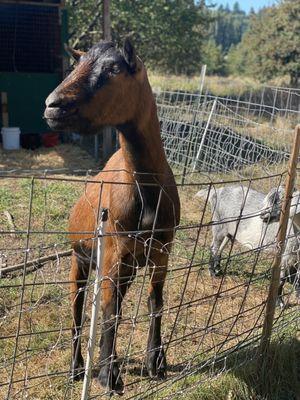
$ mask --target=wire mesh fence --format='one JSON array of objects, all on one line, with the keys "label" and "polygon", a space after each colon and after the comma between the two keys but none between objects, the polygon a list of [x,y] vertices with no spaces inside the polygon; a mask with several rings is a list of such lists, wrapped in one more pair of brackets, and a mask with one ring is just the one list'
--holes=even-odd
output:
[{"label": "wire mesh fence", "polygon": [[26,72],[53,73],[62,71],[61,41],[60,32],[61,18],[59,6],[61,1],[36,2],[30,2],[22,4],[19,2],[8,2],[0,2],[0,41],[1,45],[0,66],[0,71],[11,72]]},{"label": "wire mesh fence", "polygon": [[[109,316],[117,353],[106,354],[105,363],[113,369],[118,365],[116,379],[124,382],[125,398],[181,398],[226,371],[244,367],[256,361],[261,338],[273,260],[277,250],[277,238],[283,185],[287,177],[287,162],[291,152],[294,126],[299,119],[299,90],[267,87],[262,93],[233,99],[212,96],[207,92],[201,95],[178,92],[161,92],[156,94],[163,141],[168,160],[174,171],[181,204],[181,220],[172,229],[157,225],[155,215],[173,212],[172,204],[162,207],[161,199],[170,188],[166,185],[139,181],[136,175],[130,183],[108,180],[105,173],[95,182],[96,171],[67,170],[37,171],[1,171],[0,178],[0,317],[0,397],[7,399],[87,399],[101,398],[112,393],[111,387],[101,387],[97,380],[103,361],[96,346],[88,372],[95,378],[83,390],[81,381],[72,381],[77,377],[83,377],[83,365],[72,372],[72,352],[80,337],[84,361],[88,356],[91,324],[96,326],[96,344],[107,330],[107,317],[94,318],[92,312],[95,307],[94,288],[104,304],[110,289],[114,289],[116,303],[124,302]],[[299,328],[299,310],[297,305],[299,294],[299,192],[294,191],[282,264],[283,293],[278,299],[283,307],[277,307],[272,333],[279,340]],[[132,185],[140,210],[130,230],[124,229],[108,206],[109,222],[115,228],[99,233],[101,200],[95,205],[89,193],[89,187],[96,184],[97,194],[108,184],[118,193],[124,193],[127,184]],[[94,219],[88,231],[77,232],[81,238],[76,240],[70,234],[68,224],[70,209],[81,196],[86,205],[86,219],[90,213]],[[100,277],[101,289],[97,290],[97,279],[92,271],[99,263],[99,245],[101,241],[114,243],[115,251],[110,254],[110,267],[102,270]],[[160,286],[164,281],[163,302],[156,306],[149,296],[149,287],[157,271],[161,271]],[[70,270],[75,257],[88,270],[87,279],[75,279]],[[153,224],[147,225],[147,189],[155,198]],[[83,306],[82,320],[78,323],[71,308],[81,297]],[[158,380],[148,364],[153,354],[161,361],[154,368],[162,370]],[[125,242],[128,251],[121,263],[114,258]],[[153,328],[158,336],[154,347],[149,346],[149,335],[153,337]],[[153,327],[162,318],[161,332]],[[130,287],[125,297],[124,285]],[[75,290],[74,283],[82,285]],[[163,353],[168,361],[165,366]]]},{"label": "wire mesh fence", "polygon": [[299,91],[295,89],[274,88],[268,87],[254,98],[250,91],[249,98],[216,97],[208,93],[198,94],[165,91],[155,93],[158,107],[165,149],[171,165],[184,173],[197,171],[218,172],[226,172],[237,170],[260,163],[268,172],[277,164],[288,160],[288,155],[291,149],[294,127],[299,120]]},{"label": "wire mesh fence", "polygon": [[[255,357],[255,350],[260,338],[270,277],[270,269],[274,255],[278,222],[263,223],[260,213],[266,193],[272,188],[280,188],[286,176],[285,172],[261,178],[213,181],[208,175],[198,174],[193,183],[180,184],[181,176],[177,176],[182,208],[181,222],[176,228],[176,237],[167,245],[161,238],[162,230],[154,226],[149,230],[118,231],[113,234],[104,232],[104,237],[112,236],[116,241],[125,236],[132,242],[129,281],[131,286],[123,302],[121,318],[119,312],[111,318],[120,319],[117,337],[118,362],[125,389],[125,398],[173,398],[189,391],[223,371],[250,363]],[[70,246],[67,222],[71,206],[81,194],[86,195],[92,176],[84,178],[46,174],[32,178],[11,173],[1,173],[1,206],[14,218],[12,223],[5,214],[1,214],[1,334],[0,341],[1,373],[0,392],[2,398],[19,399],[26,397],[32,399],[52,398],[61,399],[79,399],[82,389],[81,382],[71,383],[70,376],[72,339],[71,335],[72,319],[69,297],[70,276]],[[147,306],[149,280],[157,263],[149,249],[170,257],[165,279],[163,307],[154,311],[155,317],[162,316],[161,336],[168,363],[166,380],[149,379],[146,366],[147,342],[153,313]],[[289,307],[277,310],[273,333],[279,337],[300,324],[295,290],[298,286],[295,270],[290,270],[290,284],[285,285],[284,298]],[[86,298],[82,330],[80,333],[85,360],[89,333],[94,277],[91,273],[85,290]],[[236,209],[230,208],[226,217],[216,218],[216,207],[211,196],[218,196],[221,187],[227,188],[231,196],[225,203],[240,202]],[[216,232],[230,226],[229,242],[220,255],[212,253]],[[109,389],[102,388],[93,379],[89,392],[89,400],[109,394]],[[84,232],[86,240],[91,240],[95,253],[98,239],[97,225],[89,232]],[[219,276],[210,275],[209,269],[212,265],[212,254],[222,270]],[[256,225],[257,239],[244,239],[244,231]],[[101,298],[105,297],[105,282],[112,280],[110,274],[102,275]],[[99,373],[98,356],[96,348],[92,370],[95,377]],[[297,240],[297,234],[290,223],[288,237]],[[103,321],[101,317],[97,322],[97,343]],[[297,257],[298,249],[293,248],[290,256]],[[121,266],[113,265],[116,270],[121,274]],[[242,193],[241,197],[234,194],[234,189]],[[202,197],[194,197],[201,189]],[[254,193],[260,193],[257,199],[253,200]],[[120,191],[122,183],[115,182]],[[105,185],[105,176],[99,185]],[[293,198],[298,199],[296,191]]]}]

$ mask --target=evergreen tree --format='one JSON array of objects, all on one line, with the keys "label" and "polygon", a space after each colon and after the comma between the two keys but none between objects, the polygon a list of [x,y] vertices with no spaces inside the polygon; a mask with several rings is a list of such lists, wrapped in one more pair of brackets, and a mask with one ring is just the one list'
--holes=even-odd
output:
[{"label": "evergreen tree", "polygon": [[246,30],[248,26],[249,18],[247,14],[243,11],[242,11],[238,2],[235,1],[232,12],[227,4],[225,8],[220,7],[213,13],[215,20],[212,25],[211,32],[211,36],[215,41],[217,45],[221,45],[223,53],[227,53],[231,46],[237,44],[241,41],[243,34]]},{"label": "evergreen tree", "polygon": [[241,53],[240,61],[244,63],[244,70],[248,75],[252,75],[266,81],[276,76],[282,76],[286,74],[290,75],[290,84],[294,86],[298,85],[300,74],[300,2],[291,0],[284,0],[277,6],[262,9],[258,14],[252,16],[249,30],[243,37],[239,50]]},{"label": "evergreen tree", "polygon": [[217,46],[214,40],[215,39],[211,39],[203,46],[202,50],[203,64],[207,64],[207,70],[208,74],[224,74],[224,58],[222,52],[221,46]]}]

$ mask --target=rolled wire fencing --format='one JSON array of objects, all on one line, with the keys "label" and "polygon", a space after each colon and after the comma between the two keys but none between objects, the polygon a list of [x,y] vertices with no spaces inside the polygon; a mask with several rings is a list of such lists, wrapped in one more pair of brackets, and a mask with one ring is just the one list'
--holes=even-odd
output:
[{"label": "rolled wire fencing", "polygon": [[[149,273],[153,263],[148,256],[146,266],[133,263],[137,275],[124,299],[117,338],[118,358],[125,387],[125,398],[173,398],[189,392],[225,371],[245,366],[255,359],[257,346],[260,340],[270,279],[270,270],[276,247],[277,221],[271,228],[273,235],[270,240],[264,241],[268,231],[267,225],[259,225],[260,239],[256,245],[238,241],[239,229],[260,219],[260,211],[247,206],[251,190],[267,193],[272,187],[279,188],[285,180],[287,171],[267,176],[214,181],[210,175],[197,173],[192,182],[181,184],[181,175],[176,176],[181,202],[181,222],[176,228],[176,235],[172,243],[167,246],[160,241],[161,230],[153,226],[151,232],[119,230],[115,235],[116,242],[119,236],[127,235],[136,243],[143,244],[146,255],[149,246],[162,253],[169,253],[169,263],[164,288],[164,306],[159,312],[162,317],[162,338],[168,363],[166,380],[149,379],[145,365],[147,336],[149,331],[150,316],[147,304]],[[84,194],[93,177],[88,174],[85,178],[46,173],[32,177],[14,173],[1,173],[1,208],[8,213],[1,213],[1,283],[0,388],[1,398],[16,399],[26,398],[35,399],[79,399],[82,392],[82,382],[70,382],[71,344],[71,330],[72,320],[69,297],[70,243],[68,237],[67,221],[71,207],[80,195]],[[226,187],[231,191],[232,186],[242,188],[243,198],[238,215],[232,213],[227,220],[212,220],[212,211],[209,200],[209,193],[217,193],[217,188]],[[278,339],[299,326],[299,316],[294,286],[286,283],[284,299],[290,306],[276,311],[273,333]],[[232,223],[236,227],[229,243],[220,256],[222,274],[216,278],[209,273],[211,253],[212,230]],[[95,279],[92,273],[87,285],[82,335],[83,352],[85,360],[91,321],[92,295]],[[109,389],[101,388],[93,378],[86,393],[89,399],[100,398],[109,394]],[[92,376],[97,376],[98,350],[96,346],[91,369]],[[98,238],[96,225],[93,231],[86,233],[96,246]],[[96,322],[98,343],[102,320],[101,315]],[[208,192],[203,198],[194,197],[199,190]],[[287,237],[294,237],[295,233],[290,226]],[[110,276],[101,275],[100,281],[108,280]],[[104,175],[98,184],[105,185]],[[123,183],[115,182],[116,187],[120,189]],[[131,255],[134,260],[137,255],[133,249]]]},{"label": "rolled wire fencing", "polygon": [[269,174],[278,163],[282,164],[288,160],[293,140],[294,127],[300,120],[299,99],[299,89],[264,87],[261,93],[255,95],[249,94],[249,98],[237,97],[224,97],[211,95],[207,90],[202,94],[182,92],[162,91],[156,91],[156,97],[161,125],[162,136],[165,148],[170,164],[184,175],[190,172],[201,171],[226,173],[235,170],[243,174],[243,169],[247,168],[252,170],[253,165],[259,163]]}]

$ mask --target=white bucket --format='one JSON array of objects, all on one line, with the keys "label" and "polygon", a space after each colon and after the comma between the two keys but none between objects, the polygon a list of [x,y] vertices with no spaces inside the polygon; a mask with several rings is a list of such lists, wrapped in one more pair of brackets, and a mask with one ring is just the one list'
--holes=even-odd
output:
[{"label": "white bucket", "polygon": [[2,135],[3,149],[8,150],[15,150],[20,149],[20,128],[18,127],[3,127],[1,130]]}]

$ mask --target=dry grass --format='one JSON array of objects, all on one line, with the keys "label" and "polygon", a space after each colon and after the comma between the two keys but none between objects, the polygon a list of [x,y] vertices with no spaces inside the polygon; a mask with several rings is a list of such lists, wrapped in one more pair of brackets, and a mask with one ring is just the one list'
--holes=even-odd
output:
[{"label": "dry grass", "polygon": [[64,168],[71,169],[77,169],[79,168],[85,170],[97,168],[97,164],[89,154],[78,146],[74,146],[71,144],[62,144],[52,148],[40,148],[34,151],[22,149],[15,151],[5,151],[0,146],[0,169],[8,170],[17,169],[37,169],[41,170],[50,169],[60,169]]},{"label": "dry grass", "polygon": [[[258,90],[263,86],[252,78],[244,77],[239,77],[231,76],[227,77],[211,76],[207,76],[205,79],[205,88],[211,93],[217,96],[238,96],[250,91],[251,90]],[[175,91],[179,90],[191,92],[198,92],[200,85],[200,71],[199,76],[171,75],[164,75],[153,72],[148,72],[149,79],[152,87],[157,90],[166,90]]]},{"label": "dry grass", "polygon": [[[265,274],[271,262],[271,255],[261,255],[254,271],[256,253],[252,253],[233,259],[228,267],[226,276],[219,278],[210,278],[207,269],[211,232],[206,228],[201,229],[199,241],[195,248],[198,228],[179,230],[174,245],[164,295],[165,302],[162,337],[167,344],[172,336],[168,352],[168,382],[150,381],[145,375],[144,360],[149,322],[146,302],[148,281],[145,269],[140,270],[137,278],[133,284],[124,303],[123,315],[118,337],[118,351],[122,366],[124,380],[127,386],[125,398],[130,398],[135,394],[140,396],[159,388],[163,389],[166,396],[181,385],[172,384],[174,378],[179,376],[188,361],[192,359],[191,366],[197,366],[210,357],[231,348],[247,339],[248,335],[259,333],[262,320],[261,309],[266,298],[268,283]],[[20,298],[24,295],[20,326],[21,334],[13,378],[16,382],[10,399],[50,400],[76,399],[80,397],[82,383],[70,384],[68,380],[71,340],[69,328],[71,324],[68,295],[68,285],[69,259],[62,259],[59,263],[55,261],[25,278],[25,290],[22,295],[22,278],[1,279],[0,288],[0,322],[1,332],[0,347],[1,383],[7,383],[10,378],[19,314]],[[84,183],[35,181],[32,207],[32,229],[65,231],[70,208],[84,188]],[[1,212],[6,209],[14,215],[17,228],[26,230],[28,219],[28,209],[31,179],[1,179],[0,214],[1,229],[9,229],[7,222]],[[180,190],[183,217],[181,222],[183,226],[209,221],[211,215],[207,209],[203,215],[203,204],[193,197],[199,187],[185,187]],[[6,254],[9,266],[24,259],[24,250],[26,234],[16,237],[1,235],[0,248]],[[44,250],[43,247],[68,241],[65,234],[45,234],[31,235],[29,247],[36,250],[29,252],[29,258],[35,257],[41,250],[43,254],[54,250]],[[56,154],[52,149],[42,161],[37,157],[38,168],[51,164],[54,169],[66,160],[57,157],[57,164],[53,163],[52,154]],[[204,365],[194,379],[207,382],[213,372]],[[23,152],[24,156],[20,161],[23,169],[37,168],[32,158]],[[248,352],[242,361],[237,359],[232,362],[234,367],[252,360],[255,354]],[[103,391],[94,379],[90,392],[99,398]],[[206,399],[204,387],[202,398],[198,386],[195,394],[187,398]],[[85,355],[88,329],[86,326],[83,337],[83,350]],[[227,388],[220,400],[227,400],[233,383]],[[0,398],[5,398],[8,388],[0,385]],[[86,321],[89,321],[91,305],[89,300]],[[186,380],[185,385],[192,386],[196,381]],[[141,304],[137,309],[137,299],[142,298]],[[240,251],[240,247],[234,247],[233,253]],[[222,179],[220,175],[209,177]],[[271,183],[266,179],[266,188]],[[67,154],[74,150],[70,146]],[[252,278],[257,280],[249,285]],[[183,289],[186,284],[186,289],[183,296]],[[292,296],[291,305],[295,304]]]}]

